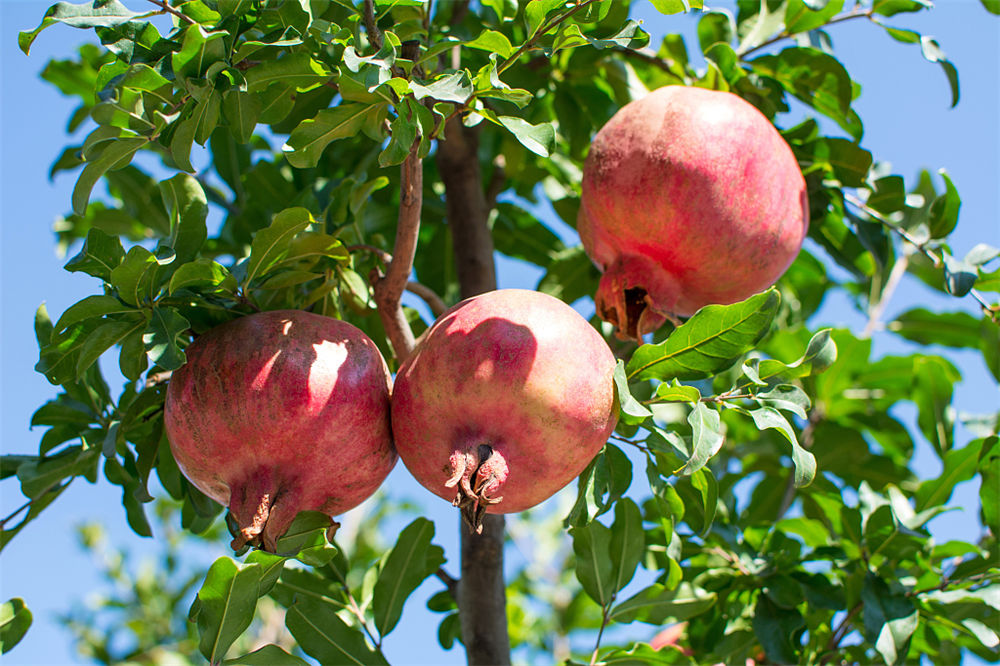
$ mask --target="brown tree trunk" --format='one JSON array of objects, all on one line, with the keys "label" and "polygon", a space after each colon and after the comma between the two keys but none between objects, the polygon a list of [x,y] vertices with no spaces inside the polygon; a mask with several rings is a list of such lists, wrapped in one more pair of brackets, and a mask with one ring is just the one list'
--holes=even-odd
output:
[{"label": "brown tree trunk", "polygon": [[[452,236],[457,273],[463,298],[496,289],[496,280],[492,238],[487,224],[489,211],[483,187],[478,155],[478,130],[465,128],[458,119],[452,119],[445,128],[445,140],[438,143],[437,164],[445,188],[448,222]],[[506,613],[505,583],[503,571],[504,519],[502,515],[486,514],[481,535],[471,532],[464,522],[459,521],[461,536],[461,576],[458,591],[462,636],[469,666],[502,666],[510,664],[510,649]]]}]

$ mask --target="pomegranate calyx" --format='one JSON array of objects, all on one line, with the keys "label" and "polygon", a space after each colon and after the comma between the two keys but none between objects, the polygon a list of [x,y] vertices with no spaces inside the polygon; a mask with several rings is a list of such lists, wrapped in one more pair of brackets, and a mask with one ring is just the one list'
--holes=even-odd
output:
[{"label": "pomegranate calyx", "polygon": [[490,494],[502,487],[507,475],[507,465],[502,455],[489,445],[481,444],[474,451],[470,448],[463,451],[457,450],[450,457],[452,476],[444,483],[447,488],[458,488],[452,504],[459,508],[465,522],[471,530],[478,534],[482,532],[482,522],[488,506],[499,504],[504,497]]}]

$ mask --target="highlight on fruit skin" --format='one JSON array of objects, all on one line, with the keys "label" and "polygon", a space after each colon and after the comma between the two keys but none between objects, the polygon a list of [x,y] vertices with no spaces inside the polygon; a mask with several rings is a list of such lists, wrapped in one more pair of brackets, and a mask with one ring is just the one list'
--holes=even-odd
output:
[{"label": "highlight on fruit skin", "polygon": [[389,416],[390,376],[378,347],[360,330],[346,322],[303,311],[285,310],[252,314],[221,325],[200,336],[186,349],[187,363],[172,374],[166,394],[165,425],[170,448],[183,474],[198,489],[230,510],[230,522],[235,522],[233,550],[252,545],[272,552],[299,511],[320,511],[332,517],[355,507],[375,492],[393,467],[397,457],[392,443]]},{"label": "highlight on fruit skin", "polygon": [[594,263],[604,272],[595,299],[598,315],[618,328],[618,337],[636,340],[662,326],[666,320],[689,316],[707,304],[735,304],[773,285],[797,256],[808,229],[809,209],[804,178],[789,145],[761,112],[735,94],[682,86],[665,86],[623,106],[595,136],[584,166],[581,203],[577,225],[584,248]]},{"label": "highlight on fruit skin", "polygon": [[556,298],[531,290],[505,289],[477,295],[452,307],[427,331],[397,373],[393,388],[392,421],[397,450],[410,473],[427,489],[458,506],[471,529],[480,530],[484,513],[516,513],[544,501],[579,475],[606,442],[618,419],[613,380],[615,358],[604,340],[592,326],[572,308]]}]

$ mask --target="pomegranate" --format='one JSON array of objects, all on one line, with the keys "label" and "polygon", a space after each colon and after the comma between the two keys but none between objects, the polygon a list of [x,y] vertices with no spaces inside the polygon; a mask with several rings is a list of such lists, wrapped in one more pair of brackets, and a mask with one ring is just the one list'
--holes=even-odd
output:
[{"label": "pomegranate", "polygon": [[470,527],[479,531],[484,513],[515,513],[540,503],[577,477],[603,446],[615,426],[617,414],[613,385],[615,358],[599,333],[572,308],[552,296],[528,290],[506,289],[471,297],[446,311],[424,335],[396,375],[391,410],[394,436],[401,459],[416,479],[429,490],[459,506]]},{"label": "pomegranate", "polygon": [[187,348],[187,363],[172,374],[166,395],[165,424],[170,447],[182,472],[200,491],[227,507],[238,528],[232,546],[237,550],[248,544],[272,551],[299,511],[314,510],[333,516],[356,506],[373,494],[395,464],[396,454],[392,443],[389,418],[389,373],[377,346],[362,331],[345,322],[312,313],[291,310],[263,312],[237,319],[206,332]]},{"label": "pomegranate", "polygon": [[678,316],[688,316],[707,304],[728,304],[741,301],[773,284],[795,259],[808,228],[808,206],[805,182],[790,148],[766,117],[750,104],[732,93],[669,85],[623,106],[596,135],[585,163],[578,228],[584,248],[603,273],[595,299],[598,315],[618,328],[618,337],[636,339]]}]

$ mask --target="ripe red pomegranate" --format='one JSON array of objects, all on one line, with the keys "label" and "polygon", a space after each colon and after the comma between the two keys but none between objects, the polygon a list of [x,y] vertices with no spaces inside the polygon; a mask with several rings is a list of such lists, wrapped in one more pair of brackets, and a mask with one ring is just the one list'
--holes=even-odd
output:
[{"label": "ripe red pomegranate", "polygon": [[622,107],[595,136],[584,169],[578,230],[588,255],[604,272],[595,299],[598,315],[619,328],[619,337],[636,339],[662,325],[667,318],[690,315],[707,304],[728,304],[741,301],[773,284],[795,259],[808,228],[808,204],[804,179],[789,146],[762,113],[735,94],[681,86],[666,86]]},{"label": "ripe red pomegranate", "polygon": [[528,290],[508,289],[485,293],[456,304],[434,323],[396,374],[392,403],[393,433],[401,459],[416,479],[429,490],[459,506],[470,526],[478,531],[484,513],[513,513],[541,503],[580,474],[605,443],[617,420],[613,383],[615,359],[604,340],[576,311],[554,297]]},{"label": "ripe red pomegranate", "polygon": [[373,494],[396,462],[389,423],[389,373],[377,346],[360,330],[346,322],[302,311],[270,311],[243,317],[208,331],[187,348],[187,363],[172,374],[166,395],[165,426],[171,449],[184,475],[201,491],[228,508],[239,529],[232,545],[237,551],[246,543],[274,552],[276,544],[300,510],[317,510],[333,516],[356,506]]}]

